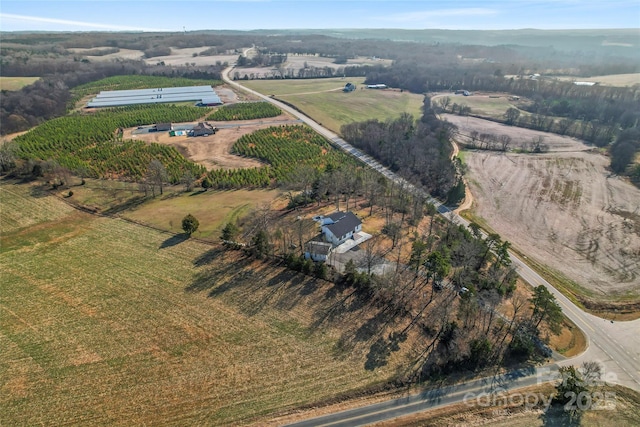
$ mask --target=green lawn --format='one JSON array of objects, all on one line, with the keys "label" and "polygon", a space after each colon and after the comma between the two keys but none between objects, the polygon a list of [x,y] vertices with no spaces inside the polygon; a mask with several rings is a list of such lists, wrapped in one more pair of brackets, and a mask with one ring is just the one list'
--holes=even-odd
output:
[{"label": "green lawn", "polygon": [[[267,95],[272,95],[294,105],[310,117],[336,133],[340,133],[340,127],[345,124],[372,119],[384,120],[397,117],[404,112],[412,114],[417,120],[421,115],[421,109],[424,97],[420,95],[393,89],[381,90],[366,89],[362,83],[363,79],[349,79],[333,78],[331,79],[296,80],[261,80],[242,82],[246,86]],[[357,88],[354,92],[344,93],[341,89],[348,81],[356,84]]]},{"label": "green lawn", "polygon": [[199,191],[191,193],[183,193],[175,197],[164,199],[158,198],[142,205],[134,210],[124,213],[125,217],[178,233],[182,232],[181,225],[182,220],[189,212],[199,220],[200,227],[194,236],[216,241],[222,229],[227,222],[235,221],[239,217],[264,204],[269,203],[279,196],[280,192],[275,190],[210,191],[203,192]]},{"label": "green lawn", "polygon": [[[459,105],[468,105],[471,109],[471,114],[503,120],[504,120],[504,115],[508,108],[512,107],[517,108],[509,99],[509,97],[505,95],[491,95],[494,96],[498,96],[498,98],[493,98],[486,95],[475,95],[469,96],[455,95],[448,95],[451,100],[451,106],[455,103]],[[523,111],[521,114],[525,114]]]}]

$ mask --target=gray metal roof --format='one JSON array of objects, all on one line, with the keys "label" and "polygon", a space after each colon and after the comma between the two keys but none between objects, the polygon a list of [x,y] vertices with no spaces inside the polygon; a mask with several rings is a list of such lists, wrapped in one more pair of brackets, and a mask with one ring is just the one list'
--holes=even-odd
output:
[{"label": "gray metal roof", "polygon": [[324,226],[333,233],[336,237],[340,238],[345,235],[352,231],[354,231],[357,226],[363,224],[360,220],[356,215],[351,212],[339,212],[329,215],[334,221],[334,223]]},{"label": "gray metal roof", "polygon": [[207,92],[209,93],[214,92],[211,86],[189,86],[185,87],[174,87],[164,88],[142,89],[127,90],[105,91],[101,91],[95,98],[111,98],[118,97],[141,96],[161,94],[193,93],[200,92],[204,93]]},{"label": "gray metal roof", "polygon": [[[160,91],[157,89],[151,89],[120,91],[103,92],[87,103],[87,107],[97,108],[102,107],[108,107],[123,106],[141,104],[152,104],[172,102],[197,101],[201,101],[206,100],[206,103],[222,103],[215,91],[209,86],[195,86],[191,87],[187,87],[185,91],[178,91],[186,88],[167,88]],[[126,92],[126,96],[106,96],[124,92]]]}]

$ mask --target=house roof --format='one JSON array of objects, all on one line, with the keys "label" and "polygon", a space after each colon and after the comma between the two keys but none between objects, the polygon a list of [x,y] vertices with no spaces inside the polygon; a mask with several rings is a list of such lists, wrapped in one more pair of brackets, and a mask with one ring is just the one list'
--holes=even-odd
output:
[{"label": "house roof", "polygon": [[351,231],[354,231],[357,226],[363,224],[360,220],[356,215],[351,212],[337,212],[327,216],[335,222],[332,224],[326,225],[327,229],[332,233],[338,238],[345,235]]},{"label": "house roof", "polygon": [[327,255],[330,253],[332,246],[330,243],[316,241],[312,241],[306,243],[306,249],[309,253],[321,255]]}]

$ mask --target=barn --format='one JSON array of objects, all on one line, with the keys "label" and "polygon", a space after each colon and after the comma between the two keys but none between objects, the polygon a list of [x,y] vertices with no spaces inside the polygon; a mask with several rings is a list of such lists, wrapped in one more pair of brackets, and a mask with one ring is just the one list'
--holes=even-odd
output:
[{"label": "barn", "polygon": [[102,91],[87,103],[87,108],[112,107],[143,104],[151,104],[192,101],[199,105],[220,105],[223,103],[211,86],[190,86],[186,87],[179,87],[110,91]]}]

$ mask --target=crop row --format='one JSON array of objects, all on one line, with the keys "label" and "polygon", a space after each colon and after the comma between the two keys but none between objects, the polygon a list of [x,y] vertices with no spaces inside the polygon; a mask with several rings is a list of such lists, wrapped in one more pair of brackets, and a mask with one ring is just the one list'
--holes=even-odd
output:
[{"label": "crop row", "polygon": [[306,126],[292,126],[270,127],[241,137],[234,145],[232,149],[233,153],[240,155],[257,158],[270,165],[266,167],[250,169],[222,170],[213,170],[208,173],[208,184],[215,188],[265,187],[286,179],[291,172],[302,165],[309,165],[319,171],[355,162],[349,156],[331,147],[325,139]]},{"label": "crop row", "polygon": [[281,110],[272,104],[265,102],[251,102],[249,103],[239,103],[227,105],[221,107],[212,113],[208,118],[210,120],[226,121],[239,120],[248,120],[274,117],[283,114]]},{"label": "crop row", "polygon": [[200,177],[204,172],[204,168],[185,159],[175,148],[157,144],[146,144],[140,141],[123,141],[117,129],[163,122],[177,121],[182,122],[195,120],[208,112],[200,108],[169,105],[140,105],[102,110],[90,115],[71,115],[51,120],[16,138],[20,156],[25,159],[54,160],[73,171],[78,171],[96,177],[125,177],[133,179],[140,178],[145,172],[150,161],[155,158],[160,160],[166,167],[171,181],[176,183],[187,170]]}]

